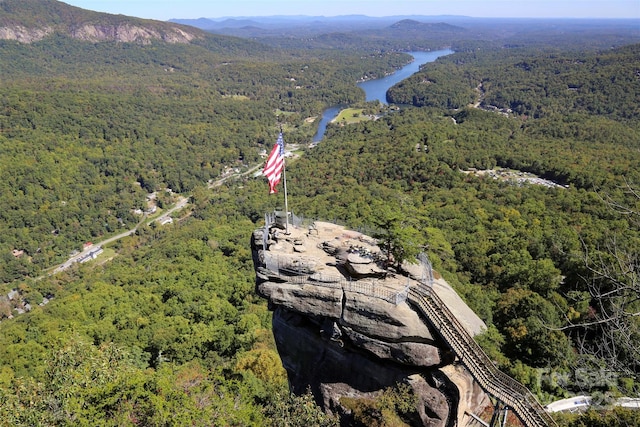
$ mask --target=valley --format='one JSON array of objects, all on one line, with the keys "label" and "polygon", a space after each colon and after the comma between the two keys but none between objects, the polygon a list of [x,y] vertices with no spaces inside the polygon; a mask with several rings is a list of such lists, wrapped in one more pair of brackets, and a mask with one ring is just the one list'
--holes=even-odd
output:
[{"label": "valley", "polygon": [[[638,203],[640,120],[640,33],[634,20],[530,20],[402,17],[394,21],[362,19],[347,27],[337,19],[312,27],[301,18],[295,23],[205,29],[88,11],[51,0],[0,1],[0,346],[0,420],[9,425],[281,425],[417,425],[414,394],[402,381],[380,389],[371,400],[345,398],[339,403],[352,412],[348,422],[322,410],[310,392],[292,393],[273,331],[274,308],[258,295],[251,235],[265,223],[265,214],[283,209],[282,183],[274,196],[260,171],[281,130],[292,156],[285,158],[289,209],[297,216],[376,237],[391,260],[425,252],[439,275],[487,327],[473,338],[496,367],[524,385],[542,405],[576,396],[591,396],[604,403],[639,395],[638,251],[640,238]],[[358,85],[362,79],[386,76],[412,60],[405,52],[451,50],[388,89],[389,110],[383,113]],[[563,427],[637,426],[639,412],[605,405],[583,414],[551,413],[554,422]],[[320,142],[312,145],[323,111],[338,104],[346,109],[344,125],[328,124]],[[143,216],[151,193],[166,225]],[[70,262],[69,254],[92,241],[79,256],[97,255],[96,262]],[[5,294],[32,308],[19,314]]]}]

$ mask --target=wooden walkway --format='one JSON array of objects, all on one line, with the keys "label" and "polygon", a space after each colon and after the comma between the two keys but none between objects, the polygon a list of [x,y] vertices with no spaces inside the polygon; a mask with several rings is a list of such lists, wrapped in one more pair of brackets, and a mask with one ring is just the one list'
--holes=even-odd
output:
[{"label": "wooden walkway", "polygon": [[314,274],[307,274],[284,267],[278,258],[273,258],[264,265],[267,274],[275,276],[282,280],[301,285],[306,284],[336,288],[365,294],[382,299],[395,304],[406,302],[414,307],[423,315],[425,322],[433,326],[444,341],[452,350],[484,391],[502,403],[515,413],[525,427],[557,427],[556,423],[528,389],[498,369],[457,318],[432,288],[433,279],[426,275],[421,281],[413,281],[401,291],[393,291],[382,289],[374,283],[351,281],[347,281],[343,278]]},{"label": "wooden walkway", "polygon": [[430,286],[423,284],[411,287],[409,291],[408,302],[416,307],[434,327],[443,339],[455,353],[484,391],[509,407],[526,427],[556,427],[556,423],[540,404],[532,393],[525,387],[498,369]]}]

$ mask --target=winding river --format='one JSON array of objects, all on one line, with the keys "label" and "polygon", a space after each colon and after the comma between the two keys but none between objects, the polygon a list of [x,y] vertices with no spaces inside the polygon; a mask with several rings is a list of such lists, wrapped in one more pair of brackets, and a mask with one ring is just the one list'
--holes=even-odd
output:
[{"label": "winding river", "polygon": [[[386,93],[390,87],[419,71],[421,65],[434,61],[439,57],[451,54],[454,52],[449,49],[427,52],[406,52],[415,58],[413,61],[394,73],[379,79],[365,81],[357,85],[364,90],[366,95],[366,101],[375,101],[377,100],[383,104],[387,104],[386,97]],[[341,109],[346,108],[343,104],[326,109],[323,113],[317,132],[313,139],[313,143],[318,142],[323,138],[327,124],[337,116]]]}]

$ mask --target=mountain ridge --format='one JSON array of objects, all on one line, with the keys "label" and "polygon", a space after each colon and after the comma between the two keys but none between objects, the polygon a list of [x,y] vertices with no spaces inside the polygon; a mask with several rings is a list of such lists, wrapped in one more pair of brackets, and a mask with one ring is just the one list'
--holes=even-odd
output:
[{"label": "mountain ridge", "polygon": [[88,42],[110,42],[108,41],[148,44],[155,40],[173,44],[178,43],[186,44],[206,37],[210,34],[197,28],[179,24],[85,10],[56,0],[1,0],[0,5],[0,39],[17,41],[23,43],[32,43],[57,34]]}]

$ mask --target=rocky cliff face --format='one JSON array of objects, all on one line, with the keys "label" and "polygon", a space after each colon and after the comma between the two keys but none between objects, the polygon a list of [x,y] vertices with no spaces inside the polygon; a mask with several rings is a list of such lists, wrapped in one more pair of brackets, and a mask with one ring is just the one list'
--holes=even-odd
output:
[{"label": "rocky cliff face", "polygon": [[[379,267],[377,261],[384,258],[374,240],[369,237],[332,224],[318,222],[308,229],[289,227],[289,234],[278,228],[255,230],[252,245],[257,277],[257,292],[268,300],[273,312],[273,331],[283,364],[288,373],[291,387],[295,393],[304,393],[309,387],[325,410],[338,413],[347,423],[350,411],[340,402],[343,397],[376,397],[386,388],[402,383],[409,385],[417,398],[419,419],[414,420],[414,426],[461,426],[471,421],[466,412],[479,413],[487,403],[487,398],[428,322],[407,302],[406,292],[422,275],[421,266],[409,268],[412,272],[390,274]],[[485,329],[483,322],[472,312],[443,280],[439,279],[434,283],[440,295],[470,333],[475,334]]]},{"label": "rocky cliff face", "polygon": [[65,34],[75,39],[92,42],[99,42],[110,41],[148,44],[155,40],[171,43],[188,43],[199,37],[195,32],[191,32],[177,26],[165,28],[161,28],[151,25],[138,25],[126,22],[117,24],[106,24],[82,23],[71,28],[56,28],[48,26],[30,28],[20,25],[13,25],[0,27],[0,39],[13,40],[24,43],[30,43],[38,41],[57,33]]},{"label": "rocky cliff face", "polygon": [[8,26],[0,27],[0,39],[9,40],[14,40],[23,43],[29,43],[41,40],[54,33],[54,28],[47,26],[33,28],[28,28],[21,25],[10,25]]},{"label": "rocky cliff face", "polygon": [[154,41],[161,41],[169,43],[188,43],[197,38],[203,38],[206,33],[199,29],[177,24],[95,12],[85,10],[56,1],[48,0],[0,0],[0,39],[13,40],[24,43],[31,43],[58,34],[89,42],[101,42],[110,41],[148,44]]},{"label": "rocky cliff face", "polygon": [[194,39],[196,35],[177,27],[159,28],[152,26],[137,25],[129,23],[125,23],[113,25],[98,25],[86,23],[70,30],[69,34],[74,38],[90,42],[104,41],[133,42],[147,44],[154,40],[160,40],[169,43],[188,43]]}]

